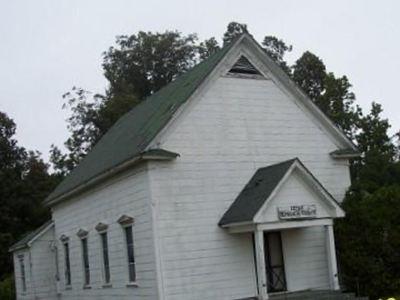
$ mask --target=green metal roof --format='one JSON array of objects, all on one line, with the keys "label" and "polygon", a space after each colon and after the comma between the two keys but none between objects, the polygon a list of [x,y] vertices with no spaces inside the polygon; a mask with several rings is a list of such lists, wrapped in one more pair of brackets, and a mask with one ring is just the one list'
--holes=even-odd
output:
[{"label": "green metal roof", "polygon": [[141,154],[153,139],[167,123],[182,104],[186,101],[226,54],[235,42],[223,48],[154,94],[149,97],[119,119],[100,140],[88,154],[80,163],[57,187],[46,199],[45,202],[50,202],[111,169]]},{"label": "green metal roof", "polygon": [[52,224],[52,220],[49,220],[38,228],[28,233],[21,239],[10,247],[9,250],[11,252],[28,247],[29,242],[33,239],[50,225]]},{"label": "green metal roof", "polygon": [[233,223],[250,222],[274,190],[293,164],[299,160],[296,158],[266,167],[258,169],[250,180],[220,220],[219,225],[222,226]]},{"label": "green metal roof", "polygon": [[[119,119],[100,140],[80,163],[57,187],[45,200],[48,205],[70,196],[78,190],[91,186],[97,179],[111,173],[120,166],[128,164],[133,159],[141,160],[146,159],[152,159],[150,155],[145,156],[145,149],[160,131],[165,126],[182,104],[186,102],[198,87],[212,71],[237,41],[246,36],[262,51],[259,44],[249,35],[244,34],[231,43],[176,79],[153,95],[149,97]],[[279,75],[279,79],[295,94],[311,102],[303,93],[299,93],[295,85],[286,75],[271,59],[267,59],[273,72]],[[343,137],[349,145],[354,146],[342,133]],[[162,155],[166,154],[166,150],[162,150]],[[336,128],[333,124],[329,123],[332,128]],[[168,157],[177,156],[173,154]],[[318,108],[313,106],[319,112]]]}]

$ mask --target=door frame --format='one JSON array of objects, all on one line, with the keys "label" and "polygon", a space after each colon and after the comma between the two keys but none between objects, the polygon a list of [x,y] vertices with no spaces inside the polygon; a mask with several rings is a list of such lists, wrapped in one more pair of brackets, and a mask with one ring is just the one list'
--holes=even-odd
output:
[{"label": "door frame", "polygon": [[[287,285],[286,272],[284,256],[281,231],[264,231],[264,245],[265,265],[265,269],[267,280],[267,289],[268,293],[283,292],[287,291]],[[271,234],[277,234],[279,241],[279,246],[281,258],[281,264],[272,266],[271,263],[270,243],[268,237]],[[283,289],[277,289],[273,287],[271,288],[274,273],[273,269],[280,268],[282,269],[283,278],[280,280],[283,286]]]}]

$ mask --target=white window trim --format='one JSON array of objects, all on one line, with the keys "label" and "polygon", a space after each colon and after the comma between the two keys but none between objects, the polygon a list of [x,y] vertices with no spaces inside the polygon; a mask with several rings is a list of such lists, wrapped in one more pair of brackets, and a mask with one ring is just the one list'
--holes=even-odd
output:
[{"label": "white window trim", "polygon": [[[102,276],[102,283],[103,281],[102,287],[104,288],[108,288],[112,287],[112,279],[111,272],[110,259],[109,242],[108,225],[103,223],[99,223],[96,227],[96,229],[98,232],[99,243],[100,247],[99,246],[100,251]],[[106,282],[106,275],[104,259],[104,252],[102,240],[102,234],[106,234],[107,240],[107,248],[108,258],[109,278],[109,282]]]},{"label": "white window trim", "polygon": [[[27,288],[26,273],[26,269],[25,258],[23,254],[19,254],[21,255],[18,255],[18,259],[20,271],[21,287],[21,293],[22,295],[26,295],[27,293]],[[23,269],[23,273],[22,271]]]},{"label": "white window trim", "polygon": [[[60,238],[62,245],[63,252],[63,256],[64,276],[64,286],[65,290],[69,290],[72,289],[72,282],[71,263],[71,257],[70,240],[68,236],[62,235]],[[67,267],[66,260],[66,249],[65,245],[68,244],[68,250],[69,270],[69,283],[67,283],[66,272]]]},{"label": "white window trim", "polygon": [[[134,232],[133,231],[134,227],[132,222],[131,224],[129,224],[121,225],[123,236],[125,248],[125,254],[126,274],[127,282],[126,286],[129,287],[136,287],[138,286],[137,282],[137,278],[136,259],[135,251]],[[133,228],[132,229],[133,250],[134,253],[135,279],[134,281],[130,281],[129,278],[129,262],[128,247],[125,229],[129,227]]]},{"label": "white window trim", "polygon": [[[123,237],[124,241],[125,263],[127,267],[125,269],[125,275],[128,280],[126,284],[127,287],[138,287],[137,279],[136,258],[135,246],[134,235],[135,237],[134,230],[134,219],[126,215],[122,215],[118,220],[119,225],[120,224]],[[132,230],[132,236],[133,246],[134,256],[135,262],[134,260],[135,270],[135,280],[130,282],[129,277],[129,263],[128,248],[126,234],[126,228],[131,226]]]},{"label": "white window trim", "polygon": [[[81,257],[82,263],[82,273],[83,285],[83,289],[91,289],[91,283],[92,281],[90,267],[89,243],[88,234],[79,236],[80,238]],[[86,271],[84,255],[83,242],[86,238],[87,256],[88,261],[89,279],[89,283],[86,283]]]}]

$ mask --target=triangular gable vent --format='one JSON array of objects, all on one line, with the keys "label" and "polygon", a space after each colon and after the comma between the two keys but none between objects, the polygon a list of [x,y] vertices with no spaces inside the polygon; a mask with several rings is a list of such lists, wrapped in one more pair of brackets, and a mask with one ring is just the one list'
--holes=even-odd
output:
[{"label": "triangular gable vent", "polygon": [[229,73],[238,74],[250,74],[261,75],[261,74],[251,63],[245,56],[241,56],[229,71]]}]

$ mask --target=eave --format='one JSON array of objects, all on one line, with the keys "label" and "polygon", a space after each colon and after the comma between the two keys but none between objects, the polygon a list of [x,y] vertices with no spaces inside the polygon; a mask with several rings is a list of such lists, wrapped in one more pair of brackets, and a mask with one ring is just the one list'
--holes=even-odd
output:
[{"label": "eave", "polygon": [[177,153],[162,149],[149,149],[130,159],[100,174],[79,185],[73,189],[54,198],[48,198],[43,202],[47,206],[52,206],[56,204],[69,199],[83,192],[108,179],[113,176],[133,167],[142,162],[147,161],[153,160],[158,161],[170,161],[175,159],[181,155]]},{"label": "eave", "polygon": [[55,224],[51,221],[51,220],[45,223],[35,230],[27,234],[21,239],[10,247],[8,251],[10,252],[14,252],[18,250],[21,250],[26,248],[30,248],[33,242]]},{"label": "eave", "polygon": [[361,154],[359,151],[352,149],[339,149],[329,153],[332,158],[339,159],[350,159],[357,158],[361,156]]},{"label": "eave", "polygon": [[335,140],[340,143],[339,147],[342,149],[352,149],[353,151],[357,151],[357,147],[349,138],[342,129],[335,125],[333,121],[317,106],[301,88],[297,86],[289,76],[280,68],[278,64],[269,57],[259,43],[249,34],[243,34],[247,39],[243,41],[250,41],[249,45],[253,47],[258,53],[261,59],[264,60],[271,72],[272,77],[276,78],[284,88],[288,91],[306,108],[310,111],[317,120],[319,120],[329,134],[332,135]]}]

